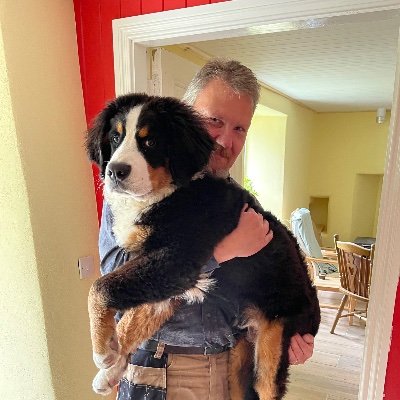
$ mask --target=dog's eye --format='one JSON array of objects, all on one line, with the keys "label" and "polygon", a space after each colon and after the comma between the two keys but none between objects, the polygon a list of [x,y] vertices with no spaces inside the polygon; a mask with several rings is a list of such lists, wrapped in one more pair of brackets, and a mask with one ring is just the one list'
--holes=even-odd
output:
[{"label": "dog's eye", "polygon": [[144,142],[144,143],[146,147],[150,148],[155,146],[156,145],[156,141],[153,139],[149,139]]},{"label": "dog's eye", "polygon": [[111,139],[114,144],[118,144],[120,139],[120,135],[116,133],[114,133],[111,137]]}]

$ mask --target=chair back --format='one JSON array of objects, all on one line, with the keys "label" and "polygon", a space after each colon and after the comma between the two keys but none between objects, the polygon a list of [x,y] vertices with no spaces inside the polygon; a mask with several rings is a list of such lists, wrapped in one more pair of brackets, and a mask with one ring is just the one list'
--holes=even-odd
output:
[{"label": "chair back", "polygon": [[334,235],[336,252],[337,252],[341,286],[340,291],[353,297],[366,301],[369,299],[369,295],[371,278],[374,250],[374,246],[373,244],[370,250],[350,242],[344,242],[338,241],[338,236]]},{"label": "chair back", "polygon": [[[322,251],[315,234],[310,212],[307,208],[298,208],[292,212],[290,221],[291,225],[291,229],[301,249],[306,257],[310,257],[320,259],[324,258]],[[327,259],[327,262],[321,262],[311,261],[318,276],[321,273],[326,274],[338,272],[335,263],[330,263]]]},{"label": "chair back", "polygon": [[322,258],[323,256],[320,246],[316,238],[311,217],[310,211],[305,208],[299,208],[292,212],[290,221],[291,225],[291,229],[299,244],[304,253],[308,256],[318,258]]}]

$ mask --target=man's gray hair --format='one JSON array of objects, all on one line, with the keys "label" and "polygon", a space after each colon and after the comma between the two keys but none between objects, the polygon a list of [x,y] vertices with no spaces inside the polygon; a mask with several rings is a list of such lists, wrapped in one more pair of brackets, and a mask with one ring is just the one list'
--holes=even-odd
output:
[{"label": "man's gray hair", "polygon": [[188,104],[193,105],[199,93],[211,80],[218,79],[222,80],[225,83],[236,93],[244,93],[250,96],[253,102],[253,111],[256,107],[260,96],[260,86],[255,75],[250,69],[239,62],[234,60],[220,58],[216,58],[207,62],[193,78],[190,83],[182,100]]}]

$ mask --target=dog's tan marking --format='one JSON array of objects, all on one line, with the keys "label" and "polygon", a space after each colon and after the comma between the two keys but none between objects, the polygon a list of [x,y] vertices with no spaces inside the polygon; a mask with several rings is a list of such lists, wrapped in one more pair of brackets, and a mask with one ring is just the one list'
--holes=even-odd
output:
[{"label": "dog's tan marking", "polygon": [[118,120],[116,123],[116,130],[121,136],[123,132],[123,125],[122,121]]},{"label": "dog's tan marking", "polygon": [[121,348],[120,352],[127,355],[131,352],[136,350],[140,343],[152,337],[154,333],[160,329],[161,325],[167,321],[173,314],[179,303],[177,301],[169,300],[161,302],[148,304],[144,304],[126,311],[117,326],[117,336]]},{"label": "dog's tan marking", "polygon": [[114,318],[115,310],[106,307],[107,301],[103,294],[98,289],[94,283],[89,291],[88,304],[88,308],[90,323],[90,328],[93,351],[100,355],[106,354],[109,348],[109,343],[115,331],[115,322]]},{"label": "dog's tan marking", "polygon": [[132,230],[128,236],[125,248],[130,251],[138,251],[142,246],[144,242],[147,238],[150,235],[151,231],[149,227],[144,225],[133,225]]},{"label": "dog's tan marking", "polygon": [[251,372],[252,358],[254,351],[252,344],[244,338],[239,339],[236,345],[229,351],[229,369],[228,374],[230,398],[232,400],[242,400],[245,395],[245,384],[249,381]]},{"label": "dog's tan marking", "polygon": [[144,138],[148,136],[149,132],[149,131],[147,126],[145,126],[139,130],[138,135],[139,137]]},{"label": "dog's tan marking", "polygon": [[256,377],[254,387],[259,396],[260,400],[274,400],[277,394],[276,377],[281,358],[282,348],[283,322],[279,319],[272,321],[267,320],[261,311],[254,307],[250,307],[244,312],[247,319],[247,325],[251,334],[251,338],[255,344],[255,371]]},{"label": "dog's tan marking", "polygon": [[170,185],[172,179],[170,174],[168,170],[164,167],[152,168],[149,164],[148,169],[149,175],[153,191],[157,191],[161,189]]}]

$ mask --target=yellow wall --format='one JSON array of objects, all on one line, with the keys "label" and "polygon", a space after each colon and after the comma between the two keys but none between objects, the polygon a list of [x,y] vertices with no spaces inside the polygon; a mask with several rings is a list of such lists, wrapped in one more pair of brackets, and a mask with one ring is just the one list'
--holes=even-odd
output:
[{"label": "yellow wall", "polygon": [[98,399],[91,389],[91,381],[95,371],[91,358],[87,311],[87,292],[91,282],[79,279],[77,269],[77,257],[97,254],[97,238],[98,230],[91,173],[83,148],[85,125],[77,51],[72,0],[26,0],[22,3],[10,1],[0,3],[0,26],[2,37],[0,48],[0,133],[1,137],[0,156],[0,250],[2,267],[0,313],[1,326],[0,355],[0,397],[6,399],[74,399]]},{"label": "yellow wall", "polygon": [[0,249],[2,269],[2,277],[0,281],[1,300],[0,305],[1,327],[0,356],[0,385],[4,398],[23,398],[22,394],[32,392],[32,398],[54,399],[48,357],[44,320],[32,233],[27,192],[17,140],[16,131],[5,65],[2,36],[0,31],[0,133],[1,140],[0,153],[1,166],[0,193]]},{"label": "yellow wall", "polygon": [[[323,236],[324,244],[332,244],[333,233],[339,233],[341,240],[352,240],[357,233],[353,225],[353,205],[360,187],[356,182],[356,174],[383,174],[384,169],[390,114],[388,115],[384,124],[378,125],[375,121],[375,112],[357,112],[353,113],[321,113],[316,115],[316,123],[313,131],[312,150],[312,167],[310,171],[310,196],[329,196],[328,225],[327,234]],[[364,193],[368,198],[376,197],[371,201],[375,204],[380,192],[379,186],[377,191],[372,189]],[[376,226],[376,208],[365,213],[365,218],[373,221]],[[357,214],[356,219],[361,218]]]},{"label": "yellow wall", "polygon": [[352,215],[350,234],[352,239],[359,237],[372,237],[376,232],[376,226],[377,218],[376,213],[379,211],[377,205],[378,195],[381,191],[382,179],[383,175],[377,174],[359,174],[357,173],[354,180]]},{"label": "yellow wall", "polygon": [[290,215],[292,211],[299,207],[308,207],[309,197],[309,175],[311,147],[311,136],[313,128],[315,113],[311,110],[300,105],[283,96],[268,90],[264,88],[261,93],[260,103],[265,105],[275,110],[287,115],[285,146],[284,173],[282,213],[282,218],[285,223],[290,219]]},{"label": "yellow wall", "polygon": [[287,117],[281,116],[261,116],[255,115],[246,139],[245,170],[245,174],[251,181],[255,190],[258,195],[257,197],[264,209],[269,210],[280,219],[282,215],[284,172],[285,142]]}]

